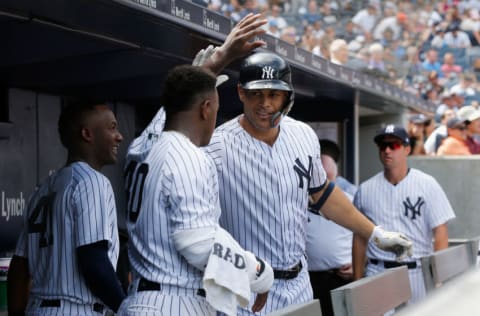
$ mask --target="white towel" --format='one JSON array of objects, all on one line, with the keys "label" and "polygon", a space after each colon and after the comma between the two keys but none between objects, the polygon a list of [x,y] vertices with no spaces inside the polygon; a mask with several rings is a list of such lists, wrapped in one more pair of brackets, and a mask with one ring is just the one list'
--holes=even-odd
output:
[{"label": "white towel", "polygon": [[230,234],[220,227],[215,234],[215,240],[204,273],[203,282],[203,286],[206,292],[206,300],[217,310],[229,315],[237,315],[237,305],[244,307],[248,306],[250,295],[250,284],[245,253],[241,246],[232,238]]}]

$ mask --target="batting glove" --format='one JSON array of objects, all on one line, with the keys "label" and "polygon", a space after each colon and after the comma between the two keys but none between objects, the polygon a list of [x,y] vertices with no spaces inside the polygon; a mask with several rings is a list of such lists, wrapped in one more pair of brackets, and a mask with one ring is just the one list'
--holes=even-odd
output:
[{"label": "batting glove", "polygon": [[375,227],[369,240],[369,242],[372,241],[379,248],[385,251],[393,252],[396,256],[396,260],[400,261],[404,259],[408,256],[411,257],[413,254],[413,247],[412,243],[404,234],[396,232],[391,232],[383,230],[380,226],[375,226]]},{"label": "batting glove", "polygon": [[257,257],[252,253],[248,251],[245,251],[245,255],[247,264],[247,271],[249,275],[250,284],[250,288],[252,292],[257,293],[267,293],[273,284],[274,279],[274,275],[273,270],[269,263]]},{"label": "batting glove", "polygon": [[[200,67],[204,65],[206,61],[213,57],[214,52],[218,48],[212,45],[209,45],[208,47],[199,51],[194,58],[194,59],[191,65]],[[216,87],[220,86],[222,83],[226,82],[229,78],[227,75],[223,74],[218,76],[217,75]]]},{"label": "batting glove", "polygon": [[211,58],[214,53],[216,49],[216,47],[212,45],[209,45],[207,48],[203,49],[202,49],[198,52],[197,53],[192,63],[193,66],[197,66],[200,67],[204,65],[207,60]]}]

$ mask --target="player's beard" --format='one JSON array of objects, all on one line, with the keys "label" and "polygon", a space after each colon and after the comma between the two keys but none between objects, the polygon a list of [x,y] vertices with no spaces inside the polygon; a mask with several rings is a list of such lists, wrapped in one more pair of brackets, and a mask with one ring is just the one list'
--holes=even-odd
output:
[{"label": "player's beard", "polygon": [[263,131],[266,131],[270,129],[270,126],[267,127],[263,126],[260,125],[255,122],[255,120],[250,117],[251,116],[245,113],[244,116],[250,125],[254,127],[255,129]]}]

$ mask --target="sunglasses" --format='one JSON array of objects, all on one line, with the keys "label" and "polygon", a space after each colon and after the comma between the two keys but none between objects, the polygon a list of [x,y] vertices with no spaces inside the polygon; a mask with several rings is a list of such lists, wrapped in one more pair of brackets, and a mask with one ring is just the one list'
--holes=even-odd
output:
[{"label": "sunglasses", "polygon": [[403,145],[403,143],[401,142],[379,142],[377,145],[380,150],[383,151],[388,147],[389,148],[392,150],[396,150],[400,149]]},{"label": "sunglasses", "polygon": [[466,127],[464,126],[460,126],[455,128],[455,129],[462,131],[466,130]]}]

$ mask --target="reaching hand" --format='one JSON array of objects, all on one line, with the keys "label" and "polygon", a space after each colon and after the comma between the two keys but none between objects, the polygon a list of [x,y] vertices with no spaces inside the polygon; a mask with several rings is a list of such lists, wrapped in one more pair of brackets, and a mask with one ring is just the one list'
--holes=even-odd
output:
[{"label": "reaching hand", "polygon": [[260,19],[261,14],[248,14],[231,30],[224,42],[220,47],[216,47],[210,46],[200,51],[196,56],[193,63],[194,66],[201,66],[210,70],[215,73],[219,73],[225,67],[234,60],[244,56],[251,52],[255,49],[265,44],[265,42],[261,40],[250,41],[256,36],[265,33],[265,30],[260,27],[268,22],[266,19]]},{"label": "reaching hand", "polygon": [[396,260],[400,261],[404,259],[408,256],[411,257],[413,254],[412,246],[412,242],[404,235],[400,233],[396,232],[391,232],[383,230],[380,226],[375,226],[369,241],[373,241],[377,247],[381,249],[386,251],[393,252],[396,256]]},{"label": "reaching hand", "polygon": [[262,40],[258,40],[250,42],[254,37],[265,33],[265,30],[259,27],[267,23],[267,19],[260,19],[261,14],[252,14],[250,13],[240,20],[236,26],[231,30],[222,46],[219,48],[228,56],[233,60],[245,56],[253,50],[265,44]]},{"label": "reaching hand", "polygon": [[255,313],[260,311],[265,305],[267,301],[268,293],[268,292],[264,293],[260,293],[256,295],[255,301],[252,307],[252,312],[254,312]]}]

